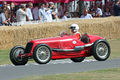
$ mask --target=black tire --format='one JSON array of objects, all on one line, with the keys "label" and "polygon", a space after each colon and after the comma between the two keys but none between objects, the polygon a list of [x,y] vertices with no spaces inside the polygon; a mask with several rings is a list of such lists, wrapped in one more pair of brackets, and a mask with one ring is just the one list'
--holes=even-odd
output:
[{"label": "black tire", "polygon": [[72,58],[70,59],[74,62],[82,62],[85,58],[86,57],[81,57],[79,58]]},{"label": "black tire", "polygon": [[20,52],[23,54],[24,54],[24,47],[20,46],[16,46],[12,48],[10,52],[10,59],[13,64],[17,66],[18,65],[24,65],[28,62],[28,58],[19,58],[18,56]]},{"label": "black tire", "polygon": [[52,56],[52,51],[50,47],[48,45],[44,44],[38,44],[34,49],[33,53],[33,57],[35,61],[39,64],[46,64],[47,63],[51,60]]},{"label": "black tire", "polygon": [[103,39],[99,39],[101,40],[97,40],[94,44],[92,48],[92,53],[95,59],[99,61],[104,61],[108,59],[110,55],[111,50],[110,47],[109,43],[105,40]]}]

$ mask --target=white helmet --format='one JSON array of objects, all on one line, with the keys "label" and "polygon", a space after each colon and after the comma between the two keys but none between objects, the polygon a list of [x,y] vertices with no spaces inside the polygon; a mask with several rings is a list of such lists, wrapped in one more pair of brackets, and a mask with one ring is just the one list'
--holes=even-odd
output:
[{"label": "white helmet", "polygon": [[76,24],[71,24],[70,28],[74,33],[78,32],[79,28],[80,27]]}]

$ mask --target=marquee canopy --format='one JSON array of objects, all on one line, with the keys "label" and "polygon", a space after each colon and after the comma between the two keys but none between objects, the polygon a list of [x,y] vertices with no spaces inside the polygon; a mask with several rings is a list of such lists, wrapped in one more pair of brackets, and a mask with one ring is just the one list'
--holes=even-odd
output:
[{"label": "marquee canopy", "polygon": [[61,3],[67,3],[75,0],[33,0],[34,3],[41,3],[46,2],[44,3],[48,2]]},{"label": "marquee canopy", "polygon": [[[46,2],[44,3],[48,2],[61,3],[67,3],[72,1],[76,1],[74,0],[0,0],[0,2],[5,1],[9,2],[22,3],[32,2],[33,3],[41,3]],[[97,1],[95,0],[79,0],[82,1]]]},{"label": "marquee canopy", "polygon": [[35,3],[41,3],[46,2],[44,3],[48,2],[61,3],[67,3],[75,0],[0,0],[0,2],[5,1],[9,2],[22,3],[32,2]]},{"label": "marquee canopy", "polygon": [[0,2],[4,1],[11,2],[32,2],[34,0],[0,0]]},{"label": "marquee canopy", "polygon": [[95,0],[79,0],[82,1],[97,1]]}]

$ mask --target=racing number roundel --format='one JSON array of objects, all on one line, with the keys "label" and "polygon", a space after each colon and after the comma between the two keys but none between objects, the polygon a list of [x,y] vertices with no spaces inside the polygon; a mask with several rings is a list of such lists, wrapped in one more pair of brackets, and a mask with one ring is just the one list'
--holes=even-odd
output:
[{"label": "racing number roundel", "polygon": [[78,42],[74,41],[73,40],[73,44],[76,44]]}]

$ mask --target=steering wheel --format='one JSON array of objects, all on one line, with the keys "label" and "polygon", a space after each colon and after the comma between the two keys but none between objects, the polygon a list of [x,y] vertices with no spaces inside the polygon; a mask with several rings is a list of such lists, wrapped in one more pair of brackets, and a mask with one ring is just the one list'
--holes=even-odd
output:
[{"label": "steering wheel", "polygon": [[62,31],[60,34],[61,38],[62,37],[66,35],[71,35],[67,33],[68,32]]}]

